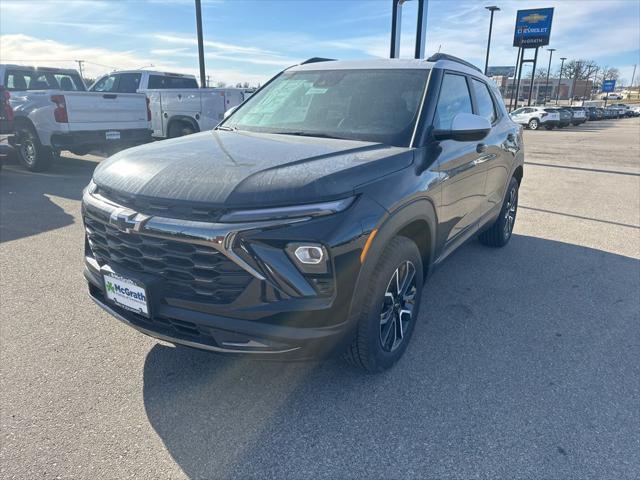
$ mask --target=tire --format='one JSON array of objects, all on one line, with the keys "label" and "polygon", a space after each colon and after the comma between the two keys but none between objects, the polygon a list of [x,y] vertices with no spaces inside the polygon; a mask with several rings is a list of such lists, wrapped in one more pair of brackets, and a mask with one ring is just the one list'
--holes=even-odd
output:
[{"label": "tire", "polygon": [[512,235],[517,213],[519,184],[515,177],[512,177],[507,190],[499,216],[491,226],[479,235],[479,239],[482,244],[493,247],[503,247],[508,243]]},{"label": "tire", "polygon": [[548,130],[553,130],[554,128],[554,126],[552,125],[545,125],[545,129]]},{"label": "tire", "polygon": [[[378,259],[371,276],[363,285],[367,292],[361,303],[355,307],[358,317],[357,327],[353,340],[344,353],[344,357],[347,362],[370,373],[382,372],[394,365],[404,353],[410,340],[419,313],[420,301],[423,284],[423,271],[422,258],[415,243],[405,237],[395,237],[387,245]],[[404,295],[397,296],[397,285],[400,279],[401,290],[405,290],[401,283],[409,277],[409,287]]]},{"label": "tire", "polygon": [[538,119],[534,118],[532,119],[530,119],[527,125],[529,129],[533,130],[537,130],[539,126],[539,122]]},{"label": "tire", "polygon": [[175,121],[170,125],[169,130],[169,138],[175,138],[184,136],[189,135],[195,133],[193,126],[186,122],[179,121]]},{"label": "tire", "polygon": [[18,156],[20,161],[24,167],[31,171],[38,172],[43,171],[49,168],[53,156],[52,149],[41,144],[35,131],[30,127],[22,127],[18,129],[18,135],[20,144],[18,148]]}]

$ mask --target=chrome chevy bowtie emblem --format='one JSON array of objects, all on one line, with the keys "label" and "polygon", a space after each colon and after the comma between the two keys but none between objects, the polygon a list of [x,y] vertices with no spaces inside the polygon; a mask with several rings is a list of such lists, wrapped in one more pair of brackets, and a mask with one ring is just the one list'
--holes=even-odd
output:
[{"label": "chrome chevy bowtie emblem", "polygon": [[120,231],[127,232],[133,231],[138,232],[145,221],[149,219],[150,217],[140,214],[130,209],[125,208],[121,208],[113,211],[110,216],[109,223]]}]

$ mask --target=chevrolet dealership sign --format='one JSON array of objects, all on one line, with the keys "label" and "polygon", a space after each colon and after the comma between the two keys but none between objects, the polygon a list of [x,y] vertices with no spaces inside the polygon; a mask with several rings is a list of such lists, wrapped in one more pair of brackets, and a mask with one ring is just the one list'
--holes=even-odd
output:
[{"label": "chevrolet dealership sign", "polygon": [[554,8],[546,8],[542,9],[537,9],[521,10],[517,11],[514,40],[513,45],[517,47],[530,48],[548,45],[550,37],[553,14]]}]

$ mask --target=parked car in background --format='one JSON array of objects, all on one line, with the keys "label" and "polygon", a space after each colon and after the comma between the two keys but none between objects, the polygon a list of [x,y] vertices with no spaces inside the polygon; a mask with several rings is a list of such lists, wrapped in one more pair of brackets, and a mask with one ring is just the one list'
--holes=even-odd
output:
[{"label": "parked car in background", "polygon": [[14,131],[13,123],[14,113],[10,103],[10,92],[0,85],[0,168],[9,154],[10,148],[8,142],[13,137]]},{"label": "parked car in background", "polygon": [[559,128],[563,128],[570,125],[573,119],[573,115],[571,111],[566,108],[562,107],[545,107],[549,112],[553,112],[559,114],[559,118],[557,126]]},{"label": "parked car in background", "polygon": [[251,95],[252,90],[241,88],[200,88],[194,75],[143,70],[113,72],[100,78],[90,87],[91,91],[132,93],[139,92],[146,94],[150,103],[152,136],[158,139],[173,138],[212,129],[222,120],[227,110],[238,105]]},{"label": "parked car in background", "polygon": [[418,320],[424,280],[447,256],[477,234],[484,245],[500,248],[509,242],[515,222],[524,161],[522,127],[511,121],[494,82],[469,63],[439,53],[427,60],[381,59],[303,63],[283,71],[225,119],[215,130],[126,150],[99,164],[83,196],[82,209],[86,232],[84,273],[92,300],[132,328],[170,342],[222,353],[300,359],[341,352],[352,364],[374,373],[389,368],[404,354]]},{"label": "parked car in background", "polygon": [[581,125],[587,121],[587,113],[583,107],[568,107],[572,114],[571,124],[575,126]]},{"label": "parked car in background", "polygon": [[589,121],[594,121],[601,120],[603,117],[603,113],[601,108],[593,106],[590,106],[585,108],[587,115]]},{"label": "parked car in background", "polygon": [[560,117],[559,113],[554,109],[542,107],[523,107],[511,112],[510,117],[516,123],[523,125],[532,130],[536,130],[542,126],[549,130],[559,125]]},{"label": "parked car in background", "polygon": [[623,99],[623,96],[620,94],[613,92],[609,93],[607,93],[603,94],[600,98],[603,100],[619,100]]},{"label": "parked car in background", "polygon": [[149,123],[150,113],[145,95],[139,94],[108,94],[96,92],[87,92],[83,81],[77,71],[65,69],[11,65],[0,65],[0,85],[10,92],[10,103],[15,114],[14,122],[16,134],[12,141],[17,150],[18,156],[23,165],[30,170],[39,171],[47,168],[52,158],[64,149],[83,156],[93,150],[100,150],[106,153],[112,153],[117,150],[150,141]]}]

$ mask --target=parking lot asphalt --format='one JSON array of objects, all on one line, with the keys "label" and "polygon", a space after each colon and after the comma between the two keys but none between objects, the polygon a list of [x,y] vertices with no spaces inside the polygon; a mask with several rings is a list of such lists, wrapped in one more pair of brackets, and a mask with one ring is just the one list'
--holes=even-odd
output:
[{"label": "parking lot asphalt", "polygon": [[526,162],[514,237],[505,249],[489,249],[473,241],[454,254],[426,285],[419,322],[406,355],[393,369],[377,376],[366,376],[338,361],[287,364],[224,357],[156,342],[117,322],[90,301],[82,274],[83,233],[79,200],[99,157],[63,157],[48,173],[30,174],[16,165],[4,166],[0,175],[0,478],[332,478],[439,478],[638,479],[640,471],[640,118],[594,122],[562,130],[525,132]]}]

